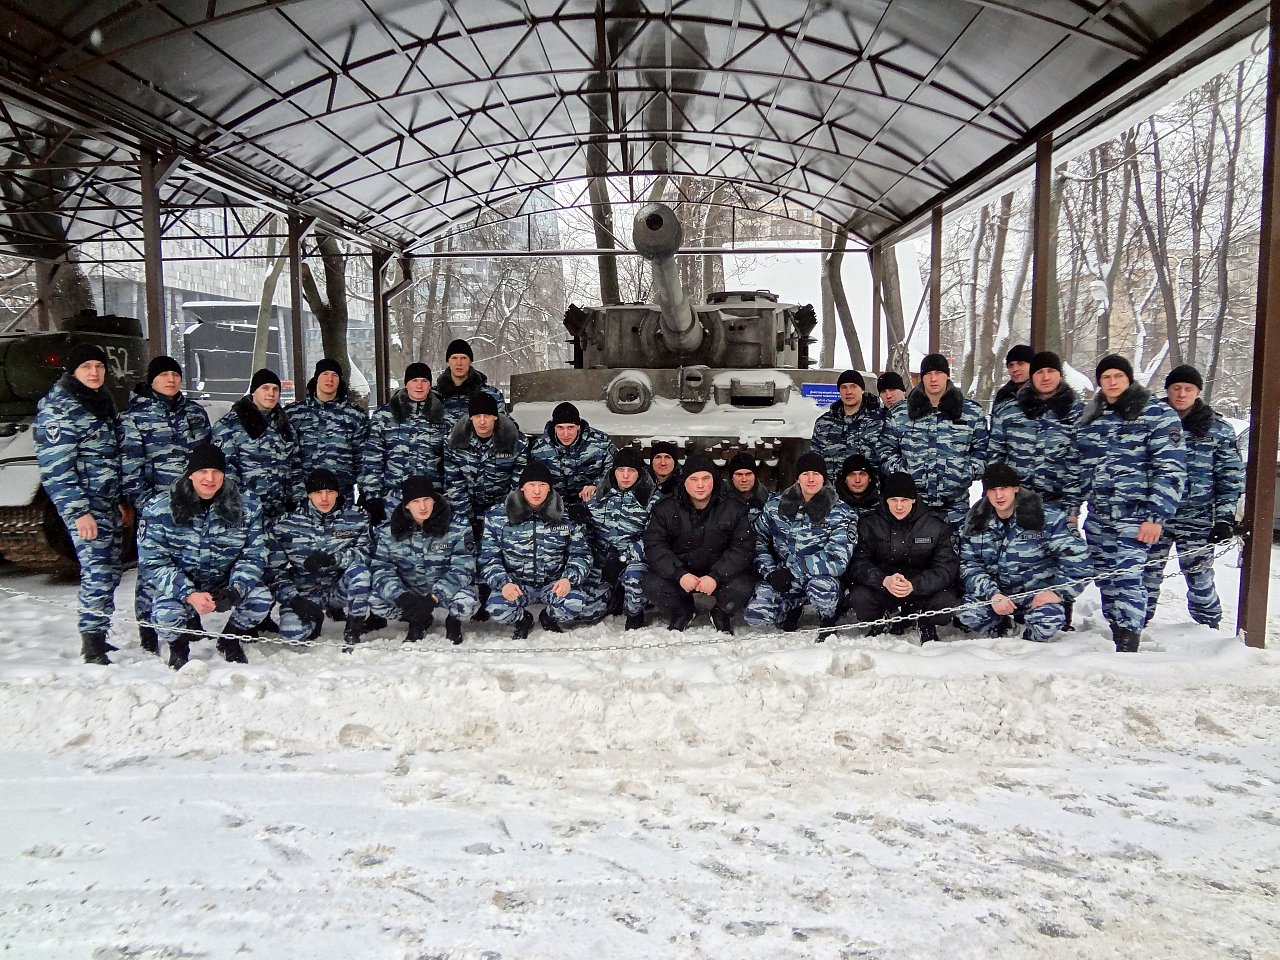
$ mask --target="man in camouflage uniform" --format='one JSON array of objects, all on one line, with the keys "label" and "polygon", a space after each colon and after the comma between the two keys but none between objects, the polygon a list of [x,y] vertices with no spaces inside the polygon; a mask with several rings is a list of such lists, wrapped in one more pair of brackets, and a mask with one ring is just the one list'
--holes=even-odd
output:
[{"label": "man in camouflage uniform", "polygon": [[554,408],[552,418],[530,448],[530,460],[544,464],[553,478],[552,484],[567,510],[579,501],[586,503],[594,495],[597,487],[610,470],[614,454],[614,445],[609,435],[592,428],[580,415],[575,405],[569,402],[561,402]]},{"label": "man in camouflage uniform", "polygon": [[[189,454],[197,446],[211,441],[211,424],[205,409],[182,392],[182,369],[172,357],[161,356],[151,359],[144,382],[135,385],[126,410],[121,415],[121,463],[125,496],[140,513],[152,497],[168,491],[173,482],[182,477]],[[156,629],[147,625],[152,619],[152,586],[144,576],[139,575],[135,592],[135,614],[141,624],[139,631],[142,647],[150,653],[159,653]]]},{"label": "man in camouflage uniform", "polygon": [[99,346],[84,343],[73,346],[65,360],[65,372],[40,402],[34,426],[34,437],[42,484],[69,533],[80,567],[79,613],[78,622],[84,663],[109,665],[108,653],[116,648],[107,641],[111,617],[114,612],[114,592],[121,578],[121,554],[124,528],[132,523],[134,514],[125,497],[120,462],[120,436],[114,403],[106,388],[107,356]]},{"label": "man in camouflage uniform", "polygon": [[208,444],[197,447],[189,456],[183,476],[173,483],[169,491],[151,499],[143,513],[139,531],[139,565],[154,587],[152,614],[159,638],[170,646],[169,666],[178,670],[188,662],[192,631],[201,629],[200,617],[214,612],[232,611],[216,647],[227,662],[246,663],[240,640],[257,637],[257,625],[265,618],[274,601],[263,579],[269,553],[260,504],[252,493],[242,492],[226,470],[226,459],[218,447]]},{"label": "man in camouflage uniform", "polygon": [[608,588],[592,579],[590,549],[586,529],[566,516],[562,496],[555,490],[553,474],[541,460],[531,459],[519,479],[519,486],[487,514],[479,558],[481,573],[492,591],[486,605],[493,620],[514,625],[513,639],[526,639],[534,623],[529,604],[545,604],[538,620],[543,629],[561,633],[563,626],[596,622],[605,617],[608,605]]},{"label": "man in camouflage uniform", "polygon": [[1217,629],[1221,624],[1222,606],[1216,590],[1213,567],[1214,553],[1206,546],[1227,541],[1235,536],[1235,509],[1244,488],[1245,474],[1233,428],[1200,398],[1204,381],[1199,371],[1187,364],[1172,369],[1165,382],[1168,404],[1181,419],[1186,450],[1187,479],[1185,492],[1175,512],[1151,550],[1152,565],[1146,568],[1147,607],[1146,622],[1152,619],[1159,599],[1164,567],[1172,546],[1177,546],[1179,565],[1187,584],[1187,605],[1193,621]]},{"label": "man in camouflage uniform", "polygon": [[816,607],[824,632],[817,636],[819,643],[833,634],[827,630],[836,624],[842,594],[841,577],[845,574],[857,542],[857,513],[840,500],[834,488],[826,483],[824,458],[813,450],[798,458],[796,483],[768,502],[755,523],[755,570],[762,578],[744,612],[745,623],[755,626],[780,625],[784,631],[796,630],[806,601]]},{"label": "man in camouflage uniform", "polygon": [[446,349],[446,369],[436,381],[435,392],[444,405],[444,416],[450,426],[467,417],[469,404],[472,399],[483,393],[491,397],[499,409],[505,410],[505,400],[500,390],[488,384],[486,375],[473,368],[473,352],[468,340],[454,339]]},{"label": "man in camouflage uniform", "polygon": [[993,398],[992,407],[993,415],[1005,404],[1013,400],[1021,388],[1028,383],[1031,375],[1031,365],[1035,355],[1034,349],[1026,344],[1017,344],[1007,352],[1005,364],[1009,379],[998,390]]},{"label": "man in camouflage uniform", "polygon": [[459,518],[470,522],[476,543],[480,542],[485,514],[515,489],[528,457],[528,442],[515,423],[500,407],[489,393],[480,390],[469,401],[468,416],[458,420],[451,430],[444,456],[445,489],[449,502]]},{"label": "man in camouflage uniform", "polygon": [[881,436],[885,423],[886,415],[879,398],[866,392],[864,380],[860,372],[850,369],[840,374],[837,383],[840,397],[815,421],[810,449],[823,457],[826,477],[836,477],[845,457],[859,452],[874,464],[878,462]]},{"label": "man in camouflage uniform", "polygon": [[942,354],[934,353],[926,356],[921,363],[921,383],[909,392],[905,401],[892,410],[883,434],[881,473],[902,471],[912,474],[922,504],[947,522],[957,534],[968,512],[970,483],[981,475],[986,463],[989,430],[982,408],[974,401],[964,397],[950,381],[948,361]]},{"label": "man in camouflage uniform", "polygon": [[402,482],[400,503],[378,532],[372,560],[374,607],[381,615],[405,621],[409,627],[405,642],[418,642],[432,625],[435,610],[440,606],[446,610],[445,637],[455,645],[463,643],[462,622],[476,614],[480,602],[476,590],[476,551],[467,517],[455,515],[449,503],[424,475],[411,475]]},{"label": "man in camouflage uniform", "polygon": [[370,611],[371,577],[368,563],[371,545],[367,517],[362,511],[345,505],[338,476],[326,468],[312,469],[304,482],[308,500],[295,511],[277,519],[270,525],[271,546],[270,561],[271,587],[281,609],[279,633],[287,641],[313,640],[319,633],[326,614],[345,616],[344,641],[349,644],[360,643]]},{"label": "man in camouflage uniform", "polygon": [[[961,611],[956,618],[962,629],[1003,634],[1011,628],[1011,618],[1018,613],[1025,615],[1024,639],[1038,642],[1049,641],[1066,626],[1065,601],[1078,595],[1085,585],[1077,582],[1090,574],[1088,550],[1058,507],[1044,502],[1037,492],[1021,487],[1019,477],[1007,464],[991,463],[983,474],[984,498],[970,510],[961,536],[960,573],[965,603],[987,604]],[[1031,594],[1013,601],[1010,595]]]},{"label": "man in camouflage uniform", "polygon": [[307,383],[305,395],[288,406],[286,412],[299,437],[303,476],[320,467],[333,471],[340,485],[339,492],[347,503],[354,503],[354,487],[369,426],[369,416],[348,400],[348,387],[339,362],[325,358],[316,363],[313,376]]},{"label": "man in camouflage uniform", "polygon": [[726,467],[727,477],[726,492],[729,497],[743,503],[748,508],[748,520],[753,528],[756,520],[770,497],[770,493],[758,479],[758,465],[750,453],[742,451],[732,457]]},{"label": "man in camouflage uniform", "polygon": [[399,508],[402,485],[409,476],[425,476],[435,488],[442,485],[444,447],[450,428],[442,401],[431,392],[431,370],[425,363],[413,362],[406,367],[403,387],[396,390],[388,402],[377,409],[371,418],[358,481],[361,492],[361,505],[367,512],[374,527],[379,527],[391,511]]},{"label": "man in camouflage uniform", "polygon": [[249,394],[234,403],[230,412],[220,419],[213,429],[213,442],[225,453],[226,471],[240,492],[253,494],[260,504],[265,519],[269,521],[290,511],[305,499],[301,455],[296,432],[279,404],[281,381],[273,371],[261,368],[252,376]]},{"label": "man in camouflage uniform", "polygon": [[589,504],[591,520],[589,537],[602,582],[613,590],[613,600],[610,605],[611,612],[624,609],[626,613],[625,630],[637,629],[645,625],[645,600],[641,585],[647,568],[645,563],[642,536],[651,509],[657,499],[656,481],[645,469],[642,458],[635,448],[628,447],[618,452],[611,471]]},{"label": "man in camouflage uniform", "polygon": [[880,499],[876,472],[867,457],[861,454],[855,454],[845,458],[841,466],[839,478],[834,485],[841,500],[853,509],[859,517],[874,512],[879,505]]},{"label": "man in camouflage uniform", "polygon": [[1082,498],[1090,507],[1084,529],[1103,606],[1117,652],[1137,652],[1146,617],[1148,596],[1143,576],[1151,547],[1157,543],[1180,502],[1186,478],[1186,453],[1181,422],[1174,411],[1133,380],[1133,369],[1125,358],[1109,354],[1098,363],[1095,376],[1100,388],[1084,412],[1077,431],[1078,468],[1082,478]]}]

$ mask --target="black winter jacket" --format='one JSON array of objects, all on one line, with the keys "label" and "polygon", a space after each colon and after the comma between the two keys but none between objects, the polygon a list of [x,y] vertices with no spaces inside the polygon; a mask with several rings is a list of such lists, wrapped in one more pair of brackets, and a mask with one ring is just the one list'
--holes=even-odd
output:
[{"label": "black winter jacket", "polygon": [[754,552],[754,532],[749,522],[747,506],[740,500],[729,497],[718,484],[706,509],[696,510],[683,486],[679,487],[674,495],[664,498],[655,505],[644,533],[645,555],[649,570],[662,578],[677,581],[687,572],[699,576],[709,575],[722,585],[735,577],[750,576]]},{"label": "black winter jacket", "polygon": [[916,500],[911,512],[902,521],[894,518],[883,503],[873,512],[860,518],[858,543],[850,568],[850,582],[873,589],[883,589],[883,579],[894,573],[900,573],[910,581],[918,594],[928,596],[954,584],[959,574],[959,559],[954,547],[950,526]]}]

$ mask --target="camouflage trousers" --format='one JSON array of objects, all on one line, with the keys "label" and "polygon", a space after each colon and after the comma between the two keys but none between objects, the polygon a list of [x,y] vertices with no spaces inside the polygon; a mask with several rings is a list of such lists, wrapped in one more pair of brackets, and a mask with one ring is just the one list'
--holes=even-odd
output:
[{"label": "camouflage trousers", "polygon": [[98,527],[98,536],[91,541],[79,538],[73,522],[68,528],[80,568],[79,609],[78,625],[80,634],[107,633],[115,610],[114,594],[122,576],[121,559],[123,530],[116,512],[99,514],[96,510],[93,515]]},{"label": "camouflage trousers", "polygon": [[571,588],[566,596],[562,598],[551,592],[552,583],[536,588],[522,587],[523,594],[514,601],[507,601],[500,590],[492,590],[487,602],[487,610],[495,621],[512,624],[519,622],[529,604],[544,604],[550,617],[558,623],[597,622],[604,617],[608,609],[609,587],[601,583],[589,580]]},{"label": "camouflage trousers", "polygon": [[647,602],[642,587],[642,583],[648,568],[644,562],[634,562],[627,564],[619,578],[618,584],[613,589],[621,589],[623,593],[625,611],[629,616],[643,612]]},{"label": "camouflage trousers", "polygon": [[1102,602],[1102,612],[1107,622],[1114,627],[1140,633],[1146,620],[1147,600],[1144,565],[1149,558],[1150,548],[1136,539],[1139,523],[1133,520],[1098,517],[1091,512],[1084,523],[1084,531]]},{"label": "camouflage trousers", "polygon": [[[1037,642],[1051,641],[1066,625],[1065,606],[1060,603],[1050,603],[1032,608],[1032,596],[1016,603],[1016,612],[1025,616],[1024,635],[1026,639]],[[990,631],[1005,618],[995,612],[989,604],[964,610],[956,614],[956,620],[962,628],[976,632]],[[979,602],[977,598],[966,596],[962,602],[966,604]]]},{"label": "camouflage trousers", "polygon": [[[327,588],[300,590],[298,595],[319,604],[322,608],[340,610],[349,617],[363,619],[369,615],[371,608],[371,576],[368,566],[363,563],[354,563],[333,579]],[[293,641],[308,640],[316,624],[304,620],[293,610],[288,601],[280,601],[279,633],[282,639]]]},{"label": "camouflage trousers", "polygon": [[1145,570],[1145,582],[1147,595],[1146,622],[1150,622],[1159,602],[1166,562],[1173,547],[1177,546],[1179,566],[1187,584],[1187,606],[1192,619],[1197,623],[1217,627],[1223,616],[1222,605],[1217,592],[1214,570],[1215,551],[1208,549],[1211,524],[1201,526],[1184,524],[1179,530],[1172,530],[1166,525],[1159,541],[1150,548],[1150,560],[1159,561]]},{"label": "camouflage trousers", "polygon": [[[160,641],[170,643],[185,629],[196,613],[184,597],[157,595],[152,602],[151,619]],[[226,625],[233,631],[247,631],[257,626],[267,615],[273,606],[274,600],[267,586],[259,583],[250,588],[231,613]],[[196,587],[197,591],[213,591],[218,585]]]},{"label": "camouflage trousers", "polygon": [[[445,590],[439,585],[434,585],[426,595],[436,597],[437,608],[443,607],[447,616],[453,616],[461,620],[470,619],[480,608],[481,604],[476,585],[469,585],[457,590]],[[405,620],[402,612],[396,604],[375,595],[371,599],[370,606],[371,612],[388,619]]]},{"label": "camouflage trousers", "polygon": [[750,626],[768,626],[780,624],[790,612],[801,607],[807,602],[813,605],[821,618],[829,618],[837,614],[842,595],[842,586],[837,576],[813,576],[800,583],[794,583],[790,589],[780,592],[763,580],[758,584],[744,611],[744,620]]}]

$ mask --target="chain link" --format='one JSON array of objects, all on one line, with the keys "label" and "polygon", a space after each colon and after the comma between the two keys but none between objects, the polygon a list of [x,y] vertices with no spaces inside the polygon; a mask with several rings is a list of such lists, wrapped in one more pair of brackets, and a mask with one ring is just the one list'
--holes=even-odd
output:
[{"label": "chain link", "polygon": [[[649,640],[633,643],[584,644],[534,647],[526,646],[414,646],[400,641],[400,650],[418,653],[446,653],[454,655],[515,655],[630,652],[743,643],[778,636],[777,630],[766,630],[746,636],[718,633],[710,637],[688,637],[683,635],[667,640]],[[920,614],[899,614],[872,621],[860,621],[829,627],[804,628],[783,635],[796,638],[887,628],[914,621]],[[1110,570],[1104,574],[1062,581],[1049,586],[1004,596],[1015,602],[1048,591],[1057,592],[1063,588],[1101,582],[1129,572],[1132,568]],[[320,640],[295,640],[278,637],[260,641],[283,646],[310,648],[334,647],[348,652],[353,647],[348,641]],[[1238,537],[1219,543],[1209,543],[1178,554],[1189,558],[1212,552],[1218,560],[1242,541]],[[117,612],[112,617],[113,631],[116,624],[167,630],[172,628]],[[12,597],[64,608],[65,603],[0,585],[0,591]],[[954,615],[961,612],[990,606],[988,601],[976,601],[928,612],[929,616]],[[182,633],[194,638],[217,640],[233,635],[185,628]],[[1138,569],[1168,563],[1168,557],[1146,561]],[[1179,568],[1163,575],[1162,581],[1182,575]],[[358,645],[368,649],[387,649],[382,645],[374,647],[363,641]]]}]

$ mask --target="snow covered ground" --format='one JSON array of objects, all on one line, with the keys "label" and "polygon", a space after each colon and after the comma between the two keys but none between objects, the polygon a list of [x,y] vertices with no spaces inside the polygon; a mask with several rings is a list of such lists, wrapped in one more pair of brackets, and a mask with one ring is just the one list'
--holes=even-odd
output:
[{"label": "snow covered ground", "polygon": [[[680,637],[657,628],[623,635],[617,622],[556,637],[537,632],[520,651],[496,627],[475,626],[457,651],[438,639],[403,650],[393,629],[348,656],[339,651],[340,627],[327,627],[319,649],[257,643],[245,668],[211,658],[209,643],[179,675],[142,653],[122,622],[116,667],[78,665],[72,584],[0,572],[4,616],[0,626],[0,940],[6,957],[110,960],[178,958],[726,958],[1280,958],[1280,653],[1248,649],[1228,634],[1185,625],[1180,580],[1169,580],[1158,621],[1136,657],[1111,653],[1092,589],[1077,607],[1080,630],[1049,646],[1014,639],[962,640],[919,648],[901,638],[846,636],[819,646],[804,636],[747,632],[721,643],[705,624]],[[1220,582],[1234,623],[1235,566],[1220,559]],[[1280,611],[1271,620],[1272,645],[1280,645]],[[118,597],[131,607],[131,576]]]}]

